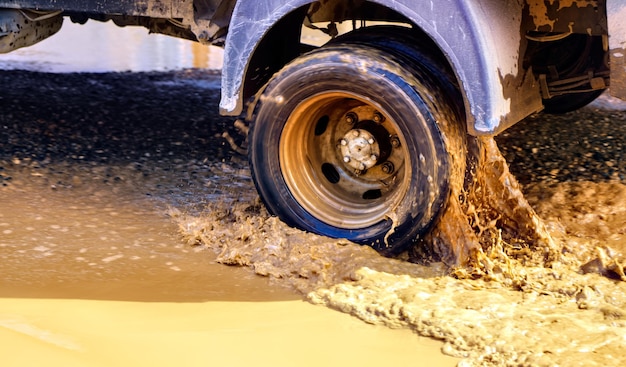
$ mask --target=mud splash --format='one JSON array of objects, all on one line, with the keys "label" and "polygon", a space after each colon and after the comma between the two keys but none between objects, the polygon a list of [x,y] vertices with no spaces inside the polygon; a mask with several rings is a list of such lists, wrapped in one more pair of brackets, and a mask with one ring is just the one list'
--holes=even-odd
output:
[{"label": "mud splash", "polygon": [[[472,181],[464,185],[461,191],[452,195],[460,200],[452,200],[427,242],[434,244],[434,253],[449,266],[453,275],[460,278],[481,278],[503,282],[508,285],[525,277],[514,269],[520,268],[513,261],[524,267],[538,267],[551,268],[565,265],[588,272],[594,271],[609,277],[626,281],[622,255],[607,246],[600,248],[586,244],[569,243],[567,238],[557,232],[554,237],[545,223],[526,199],[519,184],[508,168],[506,161],[492,138],[482,138],[477,141],[470,168]],[[610,204],[619,203],[620,186],[614,188],[605,206],[605,213],[597,212],[602,216],[623,212],[623,207]],[[591,193],[583,195],[584,202],[593,202],[595,190],[591,189]],[[458,254],[469,254],[464,257]]]},{"label": "mud splash", "polygon": [[[544,222],[528,202],[492,138],[477,141],[475,158],[472,162],[472,178],[448,208],[430,239],[435,246],[428,254],[431,261],[426,265],[407,262],[407,258],[426,254],[423,250],[404,255],[403,259],[383,258],[370,248],[302,232],[288,227],[267,213],[259,202],[242,201],[234,205],[213,204],[202,216],[192,216],[172,211],[189,244],[209,247],[218,254],[218,262],[247,266],[279,283],[291,286],[304,294],[309,301],[352,314],[369,323],[412,329],[421,335],[445,341],[444,353],[463,358],[462,366],[542,365],[617,365],[626,362],[626,358],[621,351],[626,345],[626,286],[621,256],[599,241],[584,241],[574,238],[555,221]],[[626,196],[626,186],[616,183],[621,189]],[[622,206],[616,201],[614,213]]]},{"label": "mud splash", "polygon": [[511,268],[509,262],[511,258],[524,257],[525,265],[546,266],[558,258],[559,249],[543,222],[526,200],[519,184],[511,173],[493,138],[481,138],[471,143],[469,157],[468,182],[452,185],[452,199],[437,225],[425,242],[427,246],[432,244],[434,256],[452,268],[457,276],[466,277],[487,276],[491,278],[511,273],[502,267]]}]

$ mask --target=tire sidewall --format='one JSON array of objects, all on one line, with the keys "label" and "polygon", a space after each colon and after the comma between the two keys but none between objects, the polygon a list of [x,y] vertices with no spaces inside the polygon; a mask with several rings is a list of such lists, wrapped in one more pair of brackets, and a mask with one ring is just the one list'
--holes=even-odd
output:
[{"label": "tire sidewall", "polygon": [[[448,166],[445,143],[433,114],[434,106],[429,99],[437,97],[420,95],[417,90],[427,91],[428,87],[424,86],[391,56],[367,47],[345,47],[340,45],[316,51],[300,58],[286,67],[272,79],[260,96],[254,112],[251,134],[250,163],[257,189],[268,209],[289,225],[308,231],[370,245],[382,253],[391,254],[401,251],[432,224],[448,196]],[[283,177],[280,165],[279,148],[282,131],[292,112],[301,102],[319,93],[337,90],[348,91],[376,105],[393,119],[404,138],[410,164],[410,184],[405,195],[388,219],[363,229],[342,229],[327,224],[314,217],[301,207],[290,191]]]}]

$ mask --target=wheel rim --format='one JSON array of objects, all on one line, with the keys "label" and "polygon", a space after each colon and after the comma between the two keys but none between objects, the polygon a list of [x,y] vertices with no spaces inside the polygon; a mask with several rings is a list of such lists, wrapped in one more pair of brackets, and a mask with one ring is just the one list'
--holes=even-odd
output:
[{"label": "wheel rim", "polygon": [[411,167],[405,147],[405,139],[396,122],[382,108],[363,97],[341,91],[334,91],[317,94],[301,102],[288,117],[279,140],[279,157],[281,170],[287,186],[296,201],[310,214],[322,222],[335,227],[349,229],[365,228],[387,219],[394,219],[394,210],[405,197],[410,185]]}]

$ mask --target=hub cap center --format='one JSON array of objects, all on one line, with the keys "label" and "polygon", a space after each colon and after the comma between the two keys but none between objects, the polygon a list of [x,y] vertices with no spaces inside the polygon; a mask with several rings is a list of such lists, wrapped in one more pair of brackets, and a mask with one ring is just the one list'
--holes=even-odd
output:
[{"label": "hub cap center", "polygon": [[340,142],[340,148],[344,163],[356,170],[364,171],[376,165],[380,155],[380,148],[376,140],[372,134],[366,130],[362,129],[352,129],[346,133]]}]

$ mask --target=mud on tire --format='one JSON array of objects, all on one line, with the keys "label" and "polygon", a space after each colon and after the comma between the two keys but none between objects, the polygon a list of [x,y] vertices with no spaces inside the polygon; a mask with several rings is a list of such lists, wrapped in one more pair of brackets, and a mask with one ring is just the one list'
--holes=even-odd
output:
[{"label": "mud on tire", "polygon": [[371,246],[385,255],[398,254],[430,228],[445,205],[450,194],[451,178],[462,179],[464,168],[452,163],[448,150],[459,150],[460,110],[451,97],[455,89],[445,72],[439,70],[432,58],[417,48],[409,48],[403,40],[365,31],[355,34],[299,57],[276,74],[259,97],[251,121],[249,140],[249,159],[255,185],[269,211],[291,226],[335,238],[342,238]]}]

